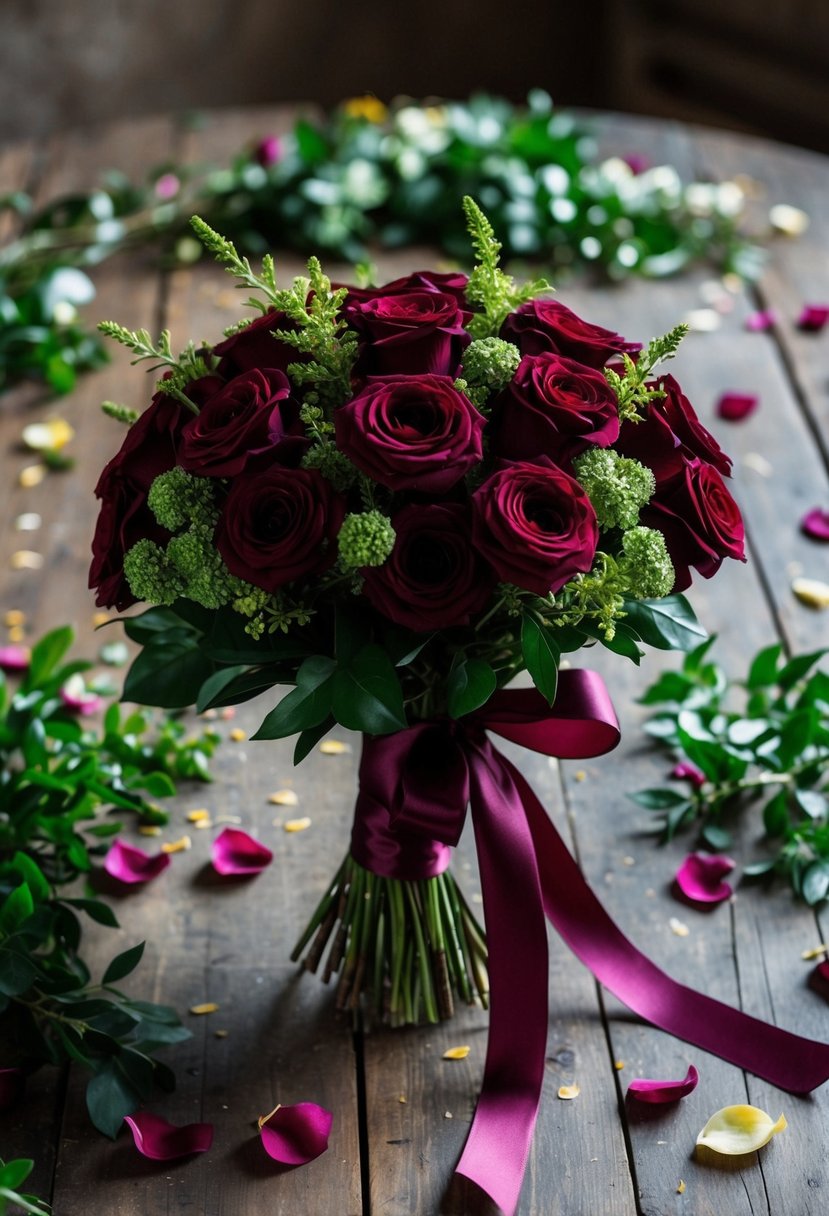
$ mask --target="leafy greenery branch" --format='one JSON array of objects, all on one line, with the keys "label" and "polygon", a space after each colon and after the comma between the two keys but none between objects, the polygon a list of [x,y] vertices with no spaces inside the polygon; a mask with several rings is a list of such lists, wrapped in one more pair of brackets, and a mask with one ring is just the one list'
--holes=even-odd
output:
[{"label": "leafy greenery branch", "polygon": [[653,339],[635,361],[626,353],[621,354],[625,373],[621,375],[611,367],[604,368],[605,377],[617,396],[620,419],[639,422],[650,401],[664,397],[665,393],[658,385],[647,386],[647,382],[658,365],[675,357],[680,344],[689,331],[688,323],[680,323],[666,334]]},{"label": "leafy greenery branch", "polygon": [[521,304],[545,291],[551,290],[549,283],[544,279],[533,280],[519,286],[513,277],[500,269],[501,243],[497,240],[491,222],[472,198],[467,194],[463,199],[463,208],[476,261],[466,288],[466,298],[472,306],[480,310],[471,318],[468,328],[474,340],[497,336],[506,317]]},{"label": "leafy greenery branch", "polygon": [[[133,366],[143,361],[153,360],[153,369],[166,368],[165,376],[157,383],[156,389],[176,398],[192,412],[198,414],[199,408],[186,394],[184,390],[194,380],[207,375],[213,370],[213,363],[197,349],[192,339],[180,354],[174,355],[171,346],[171,335],[169,330],[164,329],[156,343],[146,329],[131,330],[113,321],[103,321],[98,324],[99,331],[129,350],[136,356],[131,362]],[[110,402],[104,402],[104,412],[123,421],[130,421],[130,412]]]},{"label": "leafy greenery branch", "polygon": [[4,1216],[8,1213],[21,1211],[32,1216],[51,1216],[51,1209],[49,1204],[33,1195],[21,1192],[20,1188],[34,1169],[34,1160],[19,1158],[5,1162],[0,1158],[0,1216]]}]

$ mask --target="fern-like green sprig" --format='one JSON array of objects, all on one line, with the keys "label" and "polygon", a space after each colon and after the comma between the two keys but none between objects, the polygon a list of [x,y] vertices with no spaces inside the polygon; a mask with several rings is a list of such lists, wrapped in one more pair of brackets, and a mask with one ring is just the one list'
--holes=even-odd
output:
[{"label": "fern-like green sprig", "polygon": [[679,346],[689,329],[687,323],[680,323],[666,334],[653,339],[635,362],[629,355],[623,353],[624,375],[620,374],[611,368],[605,368],[604,373],[618,400],[620,420],[641,421],[650,401],[664,397],[666,393],[657,385],[648,387],[646,383],[657,365],[674,357]]},{"label": "fern-like green sprig", "polygon": [[297,277],[289,290],[276,293],[276,304],[296,326],[294,330],[276,329],[275,336],[296,348],[298,353],[309,356],[306,361],[289,364],[288,372],[296,386],[310,385],[310,391],[305,396],[306,405],[335,406],[345,400],[351,394],[351,373],[357,352],[357,334],[349,329],[340,314],[347,292],[346,288],[333,289],[316,256],[308,260],[308,277]]},{"label": "fern-like green sprig", "polygon": [[545,279],[534,280],[520,287],[512,277],[499,268],[501,244],[497,239],[489,219],[470,196],[464,196],[463,207],[471,242],[476,258],[476,264],[470,275],[466,290],[467,302],[478,310],[472,318],[467,328],[475,339],[497,336],[504,321],[509,313],[528,300],[551,288]]},{"label": "fern-like green sprig", "polygon": [[133,331],[113,321],[101,321],[97,328],[108,337],[130,350],[135,356],[132,361],[132,365],[148,360],[153,360],[152,370],[166,368],[165,377],[156,383],[157,390],[175,398],[192,412],[198,414],[199,408],[186,394],[185,389],[192,381],[212,373],[215,361],[209,356],[204,356],[191,340],[179,355],[173,355],[170,330],[163,330],[157,342],[153,342],[150,334],[145,328]]},{"label": "fern-like green sprig", "polygon": [[267,254],[263,257],[261,275],[255,274],[248,258],[240,256],[234,244],[212,228],[200,216],[193,216],[190,222],[197,236],[205,246],[233,277],[239,280],[239,286],[247,287],[264,295],[267,303],[255,297],[249,298],[246,303],[264,314],[270,305],[279,306],[278,299],[282,294],[277,288],[273,255]]}]

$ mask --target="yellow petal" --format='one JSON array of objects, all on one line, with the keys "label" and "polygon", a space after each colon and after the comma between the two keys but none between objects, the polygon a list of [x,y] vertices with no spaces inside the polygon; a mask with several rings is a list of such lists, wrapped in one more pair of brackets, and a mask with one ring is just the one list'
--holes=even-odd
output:
[{"label": "yellow petal", "polygon": [[325,740],[319,744],[319,750],[322,754],[329,755],[338,755],[346,753],[351,750],[349,744],[338,740]]},{"label": "yellow petal", "polygon": [[810,221],[808,214],[802,210],[789,204],[781,203],[770,207],[769,218],[773,228],[777,231],[788,236],[798,236],[807,230]]},{"label": "yellow petal", "polygon": [[18,478],[19,484],[24,488],[33,488],[40,484],[44,479],[46,474],[46,469],[44,465],[30,465],[23,468],[20,472]]},{"label": "yellow petal", "polygon": [[471,1049],[469,1045],[461,1045],[446,1050],[443,1054],[442,1058],[448,1060],[461,1060],[467,1057]]},{"label": "yellow petal", "polygon": [[683,1180],[679,1180],[676,1190],[677,1194],[683,1194],[686,1189],[686,1184]]},{"label": "yellow petal", "polygon": [[24,626],[11,626],[8,631],[8,642],[12,644],[18,644],[23,642],[26,635]]},{"label": "yellow petal", "polygon": [[829,584],[815,579],[800,577],[794,579],[791,585],[793,593],[798,600],[811,608],[820,609],[829,608]]},{"label": "yellow petal", "polygon": [[296,792],[290,789],[282,789],[276,791],[268,797],[268,802],[274,805],[293,806],[298,805],[299,800]]},{"label": "yellow petal", "polygon": [[214,1030],[214,1037],[218,1039],[223,1039],[228,1037],[229,1031],[225,1029]]},{"label": "yellow petal", "polygon": [[93,614],[92,619],[92,626],[96,629],[108,623],[111,618],[108,612],[101,611]]},{"label": "yellow petal", "polygon": [[18,531],[36,531],[42,526],[42,519],[39,514],[32,512],[25,512],[18,516],[15,521],[15,526]]},{"label": "yellow petal", "polygon": [[624,1061],[619,1059],[619,1060],[614,1061],[614,1068],[616,1071],[620,1071],[624,1069],[625,1065]]},{"label": "yellow petal", "polygon": [[64,419],[54,418],[41,423],[33,423],[23,428],[22,435],[23,443],[32,451],[59,451],[73,438],[75,433],[72,427]]},{"label": "yellow petal", "polygon": [[197,824],[203,821],[208,821],[210,818],[210,813],[209,809],[199,808],[189,811],[186,817],[189,823]]},{"label": "yellow petal", "polygon": [[161,845],[162,852],[170,854],[188,850],[192,847],[192,843],[191,839],[188,835],[184,835],[178,840],[170,842],[166,842]]},{"label": "yellow petal", "polygon": [[722,1155],[740,1155],[752,1152],[767,1144],[774,1135],[786,1128],[787,1122],[783,1114],[775,1123],[764,1110],[745,1104],[739,1104],[722,1108],[710,1118],[698,1136],[696,1143]]},{"label": "yellow petal", "polygon": [[4,623],[7,628],[24,625],[26,621],[26,616],[24,612],[20,610],[8,610],[4,615]]},{"label": "yellow petal", "polygon": [[141,835],[151,837],[159,836],[162,830],[160,826],[145,824],[143,825],[139,825],[138,832]]},{"label": "yellow petal", "polygon": [[806,950],[801,953],[802,960],[807,961],[812,961],[828,953],[829,951],[829,945],[825,944],[822,944],[812,949]]},{"label": "yellow petal", "polygon": [[211,1002],[194,1005],[190,1007],[189,1012],[195,1015],[205,1015],[214,1013],[219,1010],[219,1005]]},{"label": "yellow petal", "polygon": [[690,931],[687,925],[679,920],[678,918],[672,917],[669,921],[669,925],[671,932],[678,936],[683,937],[688,936]]},{"label": "yellow petal", "polygon": [[284,825],[284,831],[291,833],[300,832],[305,830],[311,826],[311,820],[308,816],[292,820],[286,821]]},{"label": "yellow petal", "polygon": [[242,742],[247,739],[246,732],[240,728],[235,728],[230,731],[229,738],[235,742]]},{"label": "yellow petal", "polygon": [[562,1100],[572,1100],[579,1096],[581,1091],[579,1086],[576,1083],[571,1085],[565,1085],[560,1087],[557,1092],[558,1098]]},{"label": "yellow petal", "polygon": [[277,1104],[275,1108],[267,1114],[262,1116],[259,1116],[257,1121],[259,1129],[261,1130],[264,1124],[281,1108],[281,1104]]},{"label": "yellow petal", "polygon": [[30,569],[34,570],[41,569],[44,564],[44,559],[43,555],[37,552],[28,550],[20,550],[15,552],[11,555],[10,564],[13,569]]}]

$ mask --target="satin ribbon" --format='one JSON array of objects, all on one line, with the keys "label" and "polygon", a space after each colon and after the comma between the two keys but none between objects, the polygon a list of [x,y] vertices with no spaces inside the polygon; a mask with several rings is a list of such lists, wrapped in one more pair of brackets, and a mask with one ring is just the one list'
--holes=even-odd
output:
[{"label": "satin ribbon", "polygon": [[418,879],[435,876],[448,866],[450,846],[458,842],[469,803],[479,859],[489,951],[490,1027],[482,1091],[457,1171],[475,1182],[509,1216],[517,1206],[541,1093],[547,1036],[547,945],[545,916],[600,982],[642,1018],[793,1093],[807,1093],[829,1078],[829,1047],[758,1020],[670,979],[627,939],[600,904],[534,792],[516,768],[486,737],[486,729],[544,754],[570,759],[604,754],[619,742],[619,727],[602,677],[585,670],[560,672],[559,692],[552,710],[536,690],[499,690],[482,710],[460,721],[424,722],[391,736],[365,739],[351,853],[366,868],[387,877]]}]

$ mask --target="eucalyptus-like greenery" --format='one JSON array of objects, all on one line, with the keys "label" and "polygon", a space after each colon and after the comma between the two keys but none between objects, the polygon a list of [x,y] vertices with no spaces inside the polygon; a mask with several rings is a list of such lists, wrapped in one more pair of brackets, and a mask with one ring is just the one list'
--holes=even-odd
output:
[{"label": "eucalyptus-like greenery", "polygon": [[354,99],[320,118],[300,118],[286,135],[243,148],[228,167],[158,166],[141,185],[111,171],[89,192],[52,200],[38,212],[31,198],[19,191],[0,199],[0,207],[16,211],[23,233],[0,252],[0,390],[30,375],[41,375],[55,391],[69,391],[78,371],[98,365],[103,356],[97,341],[76,318],[76,307],[91,298],[93,287],[84,271],[123,247],[153,243],[171,260],[190,261],[201,253],[186,227],[191,212],[197,211],[251,255],[275,246],[320,252],[355,263],[373,248],[432,243],[465,263],[470,251],[459,203],[468,193],[477,197],[502,235],[507,256],[536,262],[558,280],[580,268],[597,268],[615,280],[634,274],[662,278],[702,259],[748,278],[758,274],[763,255],[741,232],[742,193],[733,183],[683,183],[673,167],[657,166],[636,171],[626,163],[624,146],[612,158],[600,159],[587,126],[571,114],[554,109],[548,95],[536,89],[522,107],[488,95],[439,106],[400,102],[388,110],[375,99]]},{"label": "eucalyptus-like greenery", "polygon": [[643,704],[660,708],[643,728],[664,747],[699,771],[696,781],[683,779],[681,785],[657,786],[629,795],[633,801],[658,815],[663,839],[670,839],[681,830],[697,828],[703,844],[716,851],[731,845],[731,822],[754,812],[762,822],[768,856],[743,868],[747,878],[774,873],[786,876],[796,894],[814,906],[829,896],[829,673],[819,665],[829,651],[821,650],[786,658],[780,643],[766,647],[754,657],[745,676],[734,680],[708,654],[712,638],[687,655],[680,671],[663,673],[641,698]]},{"label": "eucalyptus-like greenery", "polygon": [[86,661],[64,662],[74,635],[66,626],[48,633],[32,648],[30,666],[14,690],[0,672],[0,1067],[29,1071],[42,1065],[74,1062],[91,1070],[86,1101],[94,1126],[113,1137],[124,1117],[157,1086],[173,1088],[173,1072],[154,1057],[156,1049],[189,1037],[174,1009],[130,998],[117,986],[139,963],[144,943],[134,945],[115,956],[96,980],[82,956],[82,917],[116,929],[119,924],[109,904],[77,885],[122,826],[111,812],[126,812],[148,823],[163,823],[168,816],[153,800],[175,793],[174,777],[209,779],[206,761],[218,738],[214,733],[183,743],[180,725],[171,723],[154,734],[147,711],[136,711],[123,718],[117,704],[108,709],[101,732],[83,726],[64,704],[59,692],[71,676],[91,667]]},{"label": "eucalyptus-like greenery", "polygon": [[20,1191],[20,1188],[29,1176],[35,1164],[31,1159],[18,1158],[5,1162],[0,1158],[0,1216],[10,1216],[21,1212],[36,1216],[51,1216],[50,1206],[32,1194]]}]

